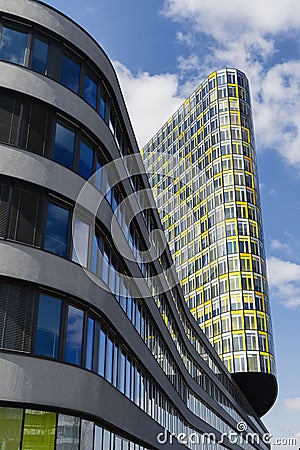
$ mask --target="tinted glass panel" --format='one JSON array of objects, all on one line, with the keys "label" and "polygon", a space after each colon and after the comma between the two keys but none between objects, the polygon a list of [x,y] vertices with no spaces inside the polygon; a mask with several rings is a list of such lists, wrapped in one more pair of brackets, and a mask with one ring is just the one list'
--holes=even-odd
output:
[{"label": "tinted glass panel", "polygon": [[105,119],[106,107],[106,92],[104,88],[105,87],[101,87],[100,97],[99,112],[102,118]]},{"label": "tinted glass panel", "polygon": [[25,410],[25,416],[23,437],[22,446],[22,450],[54,450],[55,440],[56,418],[56,414],[54,413],[39,411],[29,410]]},{"label": "tinted glass panel", "polygon": [[7,450],[19,450],[20,446],[21,433],[22,425],[23,411],[19,409],[1,407],[0,410],[0,448]]},{"label": "tinted glass panel", "polygon": [[110,337],[109,335],[107,338],[106,361],[105,377],[111,384],[112,380],[112,376],[113,360],[113,343]]},{"label": "tinted glass panel", "polygon": [[95,185],[99,190],[101,189],[102,175],[102,171],[103,163],[102,158],[100,154],[98,154],[96,160],[96,166],[95,171],[96,169],[95,178]]},{"label": "tinted glass panel", "polygon": [[85,77],[84,84],[84,98],[89,104],[95,108],[96,108],[97,100],[97,84],[93,79],[92,77],[87,74]]},{"label": "tinted glass panel", "polygon": [[58,418],[57,431],[56,446],[56,450],[78,450],[79,441],[80,418],[67,415],[59,414]]},{"label": "tinted glass panel", "polygon": [[102,376],[104,377],[105,365],[105,361],[106,341],[106,334],[104,330],[100,328],[99,333],[99,350],[98,369],[98,373]]},{"label": "tinted glass panel", "polygon": [[88,179],[92,176],[93,172],[93,167],[94,151],[92,145],[87,142],[89,141],[83,140],[80,143],[80,151],[79,170],[79,174],[86,179]]},{"label": "tinted glass panel", "polygon": [[44,249],[56,254],[64,257],[66,256],[67,242],[68,229],[69,217],[69,210],[61,207],[49,201],[48,207],[48,211],[45,242]]},{"label": "tinted glass panel", "polygon": [[87,338],[86,351],[86,368],[92,371],[93,367],[93,357],[94,337],[94,327],[95,323],[93,319],[89,317],[88,320]]},{"label": "tinted glass panel", "polygon": [[61,76],[60,80],[62,84],[63,84],[67,87],[76,92],[78,92],[79,88],[80,70],[80,65],[74,58],[69,55],[64,54],[63,56],[62,63]]},{"label": "tinted glass panel", "polygon": [[54,155],[54,160],[58,162],[71,169],[72,169],[73,165],[74,154],[75,138],[75,131],[71,128],[64,125],[60,123],[57,123],[56,126],[55,140]]},{"label": "tinted glass panel", "polygon": [[73,245],[72,260],[79,263],[85,267],[87,266],[88,258],[89,234],[89,225],[77,218],[76,218],[73,225]]},{"label": "tinted glass panel", "polygon": [[93,441],[94,427],[94,423],[86,420],[82,420],[81,425],[81,439],[80,450],[92,450],[93,448]]},{"label": "tinted glass panel", "polygon": [[95,428],[95,433],[94,446],[94,450],[101,450],[102,448],[102,441],[103,429],[100,427],[96,425]]},{"label": "tinted glass panel", "polygon": [[33,46],[32,57],[31,68],[36,71],[45,75],[47,67],[48,49],[48,43],[46,40],[39,38],[35,37],[34,40]]},{"label": "tinted glass panel", "polygon": [[69,305],[68,309],[68,313],[67,332],[66,341],[65,360],[72,363],[80,365],[82,357],[82,350],[83,328],[84,312],[74,307]]},{"label": "tinted glass panel", "polygon": [[42,294],[41,293],[39,301],[38,315],[36,332],[35,343],[35,353],[46,356],[57,358],[59,349],[59,340],[61,316],[61,309],[62,307],[61,300]]},{"label": "tinted glass panel", "polygon": [[11,28],[3,27],[2,37],[0,47],[0,58],[7,61],[22,65],[24,65],[25,57],[25,53],[27,45],[27,34],[25,33]]}]

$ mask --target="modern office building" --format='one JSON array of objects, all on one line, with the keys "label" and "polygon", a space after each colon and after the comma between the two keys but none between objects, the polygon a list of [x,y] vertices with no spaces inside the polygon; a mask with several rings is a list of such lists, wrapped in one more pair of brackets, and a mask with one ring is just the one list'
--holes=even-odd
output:
[{"label": "modern office building", "polygon": [[[213,449],[270,449],[261,439],[266,430],[258,416],[272,405],[269,398],[263,398],[259,407],[247,399],[190,313],[183,296],[137,145],[114,69],[102,49],[83,29],[61,13],[40,2],[31,0],[0,0],[0,388],[0,448],[7,450],[124,450],[200,448]],[[230,434],[246,430],[261,438],[248,445],[245,431],[235,443],[230,440]],[[213,434],[218,442],[224,434],[222,443],[211,441],[205,433]],[[163,443],[165,429],[168,439]]]},{"label": "modern office building", "polygon": [[244,73],[234,69],[223,69],[210,74],[156,134],[142,150],[142,154],[170,248],[187,304],[194,317],[229,370],[250,399],[259,385],[265,385],[265,397],[274,398],[276,388],[274,354],[264,247],[251,107],[248,81]]}]

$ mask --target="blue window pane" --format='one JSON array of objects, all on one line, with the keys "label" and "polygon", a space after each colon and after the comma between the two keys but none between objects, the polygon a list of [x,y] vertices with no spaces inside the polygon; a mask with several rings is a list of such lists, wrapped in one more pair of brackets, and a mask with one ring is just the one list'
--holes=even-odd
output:
[{"label": "blue window pane", "polygon": [[107,338],[106,358],[106,362],[105,377],[111,384],[112,380],[112,376],[113,360],[113,343],[109,335]]},{"label": "blue window pane", "polygon": [[116,344],[114,347],[113,364],[113,377],[112,384],[116,387],[117,387],[117,383],[118,369],[118,356],[119,350]]},{"label": "blue window pane", "polygon": [[57,358],[58,357],[60,328],[62,303],[60,299],[54,298],[41,293],[39,300],[38,315],[35,340],[35,353],[41,355]]},{"label": "blue window pane", "polygon": [[3,27],[3,29],[0,47],[0,58],[6,61],[12,62],[17,64],[24,65],[25,61],[25,55],[27,44],[28,34],[11,28]]},{"label": "blue window pane", "polygon": [[85,140],[81,140],[80,145],[80,151],[79,170],[79,174],[83,177],[88,180],[92,175],[93,173],[93,167],[94,151],[92,145]]},{"label": "blue window pane", "polygon": [[105,366],[105,362],[106,342],[106,332],[102,329],[100,329],[99,336],[99,350],[98,369],[98,373],[102,376],[104,377]]},{"label": "blue window pane", "polygon": [[96,169],[95,178],[95,184],[97,189],[101,190],[102,176],[102,169],[103,165],[102,160],[100,156],[101,155],[97,155],[96,164],[96,166],[95,171]]},{"label": "blue window pane", "polygon": [[31,68],[36,71],[45,75],[47,67],[48,49],[48,43],[46,40],[39,38],[35,37],[34,40],[32,56]]},{"label": "blue window pane", "polygon": [[84,95],[83,93],[84,98],[89,104],[95,108],[96,108],[97,100],[97,84],[88,74],[85,76],[84,83]]},{"label": "blue window pane", "polygon": [[125,387],[125,355],[123,352],[120,354],[119,367],[119,378],[118,387],[121,392],[124,393]]},{"label": "blue window pane", "polygon": [[57,123],[56,126],[55,140],[54,155],[54,160],[71,169],[72,169],[73,165],[74,156],[75,136],[75,131],[71,128],[64,125],[60,123]]},{"label": "blue window pane", "polygon": [[68,55],[64,54],[63,56],[62,63],[61,75],[60,79],[61,83],[75,92],[78,92],[79,88],[80,72],[80,65],[75,59]]},{"label": "blue window pane", "polygon": [[92,246],[91,267],[91,271],[96,274],[97,274],[98,266],[98,255],[99,249],[98,245],[99,240],[98,236],[94,235],[92,241]]},{"label": "blue window pane", "polygon": [[100,114],[103,119],[105,119],[106,111],[106,106],[107,98],[105,89],[102,85],[101,88],[100,95],[99,112]]},{"label": "blue window pane", "polygon": [[69,210],[61,207],[49,201],[48,207],[48,211],[46,229],[45,245],[44,246],[45,250],[47,250],[51,252],[64,257],[66,256],[67,244],[68,229],[69,219]]},{"label": "blue window pane", "polygon": [[94,338],[94,332],[95,324],[93,319],[89,317],[88,320],[87,336],[86,353],[86,368],[90,370],[94,369],[93,368],[93,358]]},{"label": "blue window pane", "polygon": [[81,364],[82,356],[83,325],[84,317],[84,312],[70,305],[69,304],[68,310],[68,314],[67,329],[66,337],[65,360],[67,361],[79,365]]}]

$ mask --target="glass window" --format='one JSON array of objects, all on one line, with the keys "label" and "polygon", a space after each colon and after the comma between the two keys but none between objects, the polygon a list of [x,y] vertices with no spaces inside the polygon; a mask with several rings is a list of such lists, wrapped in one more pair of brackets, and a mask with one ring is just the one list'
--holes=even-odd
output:
[{"label": "glass window", "polygon": [[73,168],[74,153],[75,141],[75,130],[62,123],[58,122],[56,125],[55,140],[54,153],[54,157],[53,155],[54,160],[67,167],[71,169]]},{"label": "glass window", "polygon": [[87,334],[86,353],[86,358],[85,367],[90,370],[93,370],[93,358],[94,338],[94,333],[95,323],[93,319],[89,317],[88,320]]},{"label": "glass window", "polygon": [[86,420],[82,420],[81,423],[81,437],[80,450],[92,450],[93,444],[94,424],[95,423]]},{"label": "glass window", "polygon": [[24,430],[23,435],[22,446],[22,450],[31,450],[35,449],[44,450],[54,450],[55,441],[56,421],[56,414],[54,413],[41,411],[29,410],[25,410]]},{"label": "glass window", "polygon": [[83,96],[86,101],[92,106],[96,109],[97,101],[97,83],[95,79],[88,73],[85,75],[84,84],[84,92]]},{"label": "glass window", "polygon": [[89,237],[89,224],[88,224],[77,218],[75,218],[73,226],[73,243],[72,260],[78,263],[82,266],[87,267],[88,259]]},{"label": "glass window", "polygon": [[79,439],[80,419],[77,417],[61,414],[59,414],[58,417],[57,431],[56,444],[56,450],[78,450],[79,444]]},{"label": "glass window", "polygon": [[113,360],[113,343],[109,335],[108,334],[107,339],[106,356],[106,360],[105,377],[110,383],[112,382],[112,378]]},{"label": "glass window", "polygon": [[42,74],[45,74],[47,69],[48,49],[48,41],[44,39],[36,37],[34,39],[32,54],[31,68],[36,71]]},{"label": "glass window", "polygon": [[119,378],[118,387],[121,392],[124,393],[125,387],[125,356],[124,352],[120,352],[119,371]]},{"label": "glass window", "polygon": [[103,432],[103,450],[110,450],[111,448],[110,437],[111,433],[108,430],[104,429]]},{"label": "glass window", "polygon": [[79,88],[80,72],[80,65],[78,61],[72,56],[68,54],[64,54],[63,57],[62,62],[61,75],[60,79],[61,83],[75,92],[78,92]]},{"label": "glass window", "polygon": [[130,398],[130,394],[131,382],[130,377],[131,379],[131,362],[127,357],[126,362],[126,378],[125,395],[129,398]]},{"label": "glass window", "polygon": [[11,28],[4,26],[3,29],[0,47],[0,58],[6,61],[12,62],[17,64],[24,65],[25,63],[25,59],[27,43],[28,36],[27,33]]},{"label": "glass window", "polygon": [[20,443],[22,426],[23,410],[14,408],[0,407],[0,448],[7,450],[18,450],[20,447]]},{"label": "glass window", "polygon": [[83,327],[84,315],[83,311],[70,305],[69,305],[68,310],[68,317],[67,326],[66,339],[65,360],[72,363],[80,365],[81,364],[82,354]]},{"label": "glass window", "polygon": [[67,246],[67,242],[69,219],[69,210],[51,202],[48,202],[48,211],[46,229],[45,243],[44,248],[49,251],[56,254],[61,256],[66,257]]},{"label": "glass window", "polygon": [[102,170],[101,170],[103,166],[103,158],[100,152],[98,152],[98,154],[96,158],[96,166],[95,171],[96,169],[95,178],[95,184],[96,188],[100,190],[101,189],[102,177]]},{"label": "glass window", "polygon": [[106,341],[106,331],[101,328],[99,331],[99,351],[98,368],[98,374],[104,377],[105,371],[105,361]]},{"label": "glass window", "polygon": [[101,85],[100,98],[99,110],[100,116],[104,119],[105,119],[106,107],[106,105],[107,97],[105,88],[102,86]]},{"label": "glass window", "polygon": [[97,252],[99,252],[99,239],[97,235],[94,235],[92,239],[91,259],[91,271],[96,274],[98,273],[98,257],[101,255]]},{"label": "glass window", "polygon": [[61,315],[62,303],[60,299],[54,298],[44,294],[41,294],[39,300],[38,314],[36,331],[35,342],[35,348],[34,350],[36,354],[57,358],[59,350],[59,341],[60,329]]},{"label": "glass window", "polygon": [[115,343],[114,348],[113,365],[113,378],[112,382],[113,386],[117,387],[117,383],[118,369],[118,356],[119,350],[117,345]]},{"label": "glass window", "polygon": [[102,450],[102,441],[103,429],[100,427],[96,425],[95,428],[95,433],[94,446],[94,450]]},{"label": "glass window", "polygon": [[93,169],[94,151],[93,147],[87,140],[83,139],[80,141],[80,145],[79,166],[78,173],[84,178],[87,180],[91,177],[93,173]]}]

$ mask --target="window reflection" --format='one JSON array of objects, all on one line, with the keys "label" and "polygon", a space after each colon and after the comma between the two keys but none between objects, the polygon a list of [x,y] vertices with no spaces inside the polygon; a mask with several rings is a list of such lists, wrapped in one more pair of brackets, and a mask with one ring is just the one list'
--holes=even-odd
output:
[{"label": "window reflection", "polygon": [[72,260],[76,262],[85,267],[87,267],[88,261],[89,236],[89,225],[78,218],[76,218],[74,222],[73,235],[73,245]]},{"label": "window reflection", "polygon": [[77,417],[61,414],[59,414],[58,418],[57,431],[56,446],[56,450],[78,450],[79,444],[79,439],[80,419]]},{"label": "window reflection", "polygon": [[93,169],[94,151],[93,146],[86,140],[81,140],[80,143],[79,167],[78,173],[87,180],[91,177],[93,173]]},{"label": "window reflection", "polygon": [[56,358],[58,357],[61,316],[62,303],[59,299],[48,296],[44,294],[41,294],[39,300],[38,315],[35,340],[35,353],[45,356]]},{"label": "window reflection", "polygon": [[3,26],[3,29],[0,47],[0,58],[6,61],[21,65],[25,65],[25,59],[27,43],[28,36],[27,33],[8,27]]},{"label": "window reflection", "polygon": [[68,54],[63,54],[62,62],[61,75],[60,79],[61,83],[75,92],[78,92],[79,88],[80,72],[80,65],[76,59],[72,56]]},{"label": "window reflection", "polygon": [[66,257],[67,246],[67,242],[69,219],[69,210],[55,204],[49,201],[48,205],[48,209],[45,242],[44,249],[61,256]]},{"label": "window reflection", "polygon": [[56,125],[55,139],[54,154],[54,160],[58,162],[71,169],[72,169],[73,165],[74,156],[75,138],[75,130],[65,124],[58,122]]},{"label": "window reflection", "polygon": [[84,312],[70,305],[69,304],[68,310],[67,329],[66,336],[65,359],[67,361],[79,365],[81,364],[82,354],[82,346],[83,328]]},{"label": "window reflection", "polygon": [[88,321],[87,335],[86,352],[86,361],[85,365],[87,369],[92,370],[93,370],[93,357],[94,341],[94,337],[95,321],[91,318],[89,316]]},{"label": "window reflection", "polygon": [[56,417],[55,413],[40,411],[30,410],[26,410],[25,412],[24,429],[22,443],[22,450],[53,450],[55,443]]},{"label": "window reflection", "polygon": [[35,37],[34,40],[32,54],[31,68],[36,71],[42,74],[45,74],[47,69],[48,47],[48,41],[45,41],[47,40],[41,38]]},{"label": "window reflection", "polygon": [[97,102],[97,83],[93,77],[89,74],[85,74],[84,85],[84,91],[83,96],[86,101],[93,107],[96,108]]}]

